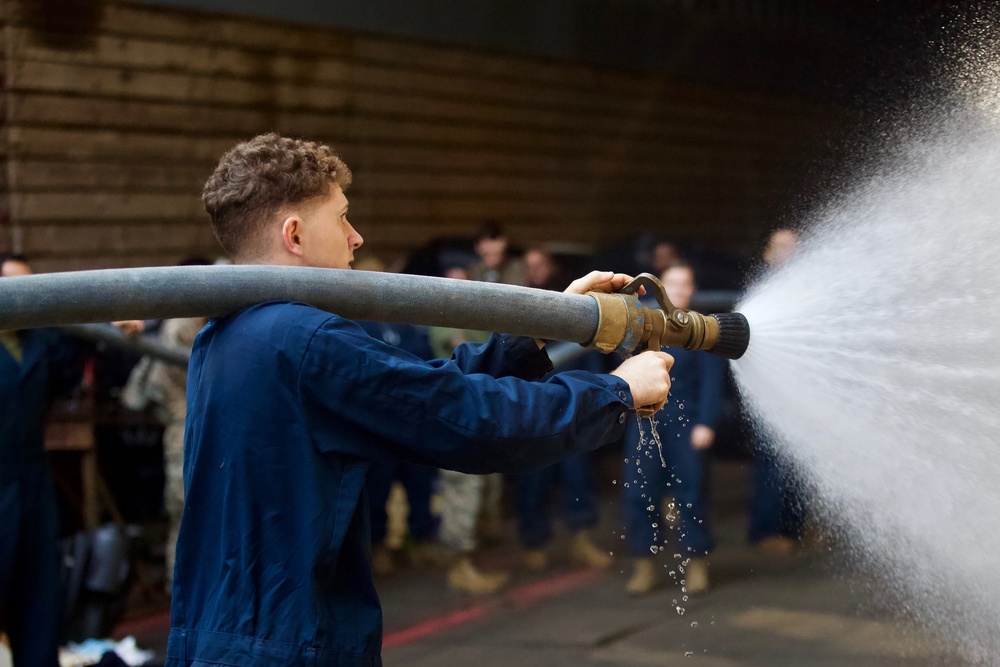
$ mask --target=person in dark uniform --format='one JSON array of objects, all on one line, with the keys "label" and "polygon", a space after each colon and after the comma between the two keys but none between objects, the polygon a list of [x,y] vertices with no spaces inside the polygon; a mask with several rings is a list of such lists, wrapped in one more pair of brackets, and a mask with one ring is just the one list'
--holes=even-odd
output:
[{"label": "person in dark uniform", "polygon": [[[552,366],[537,341],[494,334],[485,345],[459,345],[452,359],[427,362],[373,338],[352,321],[301,303],[270,301],[210,322],[195,341],[189,368],[185,466],[185,508],[179,537],[167,665],[325,665],[341,667],[381,665],[382,616],[371,570],[365,474],[372,459],[390,457],[469,472],[514,472],[538,467],[621,436],[633,405],[663,406],[669,386],[670,355],[652,351],[632,357],[607,376],[575,371],[536,383]],[[203,199],[219,241],[236,262],[348,269],[362,238],[347,220],[349,170],[329,146],[270,134],[239,144],[225,154],[204,188]],[[629,276],[595,272],[571,284],[570,292],[621,289]]]},{"label": "person in dark uniform", "polygon": [[[682,560],[676,563],[688,593],[700,593],[709,587],[709,578],[706,557],[715,547],[710,525],[708,483],[708,452],[715,439],[715,424],[721,408],[725,366],[724,359],[706,352],[670,348],[675,361],[672,371],[674,379],[669,402],[656,418],[659,443],[652,436],[652,426],[647,420],[645,442],[641,442],[639,425],[635,419],[631,420],[626,442],[623,493],[626,539],[634,561],[634,571],[626,586],[630,594],[641,595],[654,590],[658,581],[655,557],[669,537],[675,534]],[[667,269],[661,277],[667,297],[676,307],[687,309],[695,289],[695,276],[690,264],[678,263]],[[672,508],[663,509],[665,499],[672,499]]]},{"label": "person in dark uniform", "polygon": [[[51,375],[55,355],[61,351],[59,339],[50,330],[2,331],[0,334],[0,462],[0,526],[4,534],[0,540],[0,629],[8,633],[14,667],[56,667],[61,617],[60,565],[58,550],[58,521],[56,503],[45,454],[43,436],[44,416],[49,404]],[[17,257],[0,257],[0,277],[31,274],[26,262]]]},{"label": "person in dark uniform", "polygon": [[[14,667],[56,667],[62,618],[57,506],[44,448],[44,420],[58,378],[67,379],[66,367],[73,361],[74,348],[52,330],[0,331],[0,494],[0,627],[9,637]],[[0,255],[0,278],[31,274],[31,269],[23,257]],[[122,322],[121,327],[130,332],[139,331],[140,322]]]}]

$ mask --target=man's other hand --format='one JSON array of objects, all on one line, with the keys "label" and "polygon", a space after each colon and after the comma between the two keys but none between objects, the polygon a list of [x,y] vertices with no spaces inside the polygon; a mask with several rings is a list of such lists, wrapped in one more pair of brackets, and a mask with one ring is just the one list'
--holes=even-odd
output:
[{"label": "man's other hand", "polygon": [[628,384],[632,395],[634,409],[649,408],[658,411],[664,406],[670,389],[670,370],[675,359],[668,354],[657,351],[647,351],[627,359],[610,374],[620,377]]},{"label": "man's other hand", "polygon": [[[585,294],[592,291],[611,293],[621,290],[626,284],[632,280],[631,276],[625,274],[615,273],[608,271],[594,271],[572,282],[563,292],[569,294]],[[639,294],[645,294],[645,290],[641,287]]]},{"label": "man's other hand", "polygon": [[706,449],[712,446],[715,437],[715,433],[713,429],[704,425],[697,425],[692,429],[691,436],[691,445],[696,450]]},{"label": "man's other hand", "polygon": [[123,321],[117,321],[112,323],[126,336],[131,338],[140,335],[144,329],[144,321],[140,320],[125,320]]}]

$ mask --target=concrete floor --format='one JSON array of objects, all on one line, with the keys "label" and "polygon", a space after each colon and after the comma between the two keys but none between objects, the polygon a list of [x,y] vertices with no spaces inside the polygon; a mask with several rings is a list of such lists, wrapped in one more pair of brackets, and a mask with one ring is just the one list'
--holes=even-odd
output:
[{"label": "concrete floor", "polygon": [[[817,545],[788,557],[771,557],[745,544],[746,469],[740,463],[724,462],[716,465],[714,506],[719,547],[711,559],[712,591],[684,602],[679,585],[670,583],[649,596],[633,600],[623,592],[630,564],[620,556],[614,569],[604,572],[575,569],[558,561],[565,539],[554,544],[555,566],[550,572],[535,576],[518,569],[518,552],[510,544],[487,551],[480,560],[490,567],[514,570],[513,584],[503,595],[483,600],[448,591],[442,571],[412,570],[380,582],[386,629],[385,664],[413,667],[514,665],[521,667],[649,665],[666,666],[742,667],[784,665],[865,667],[963,665],[956,648],[897,617],[889,600],[879,593],[879,582],[847,573],[837,545]],[[605,498],[599,541],[613,551],[618,538],[612,532],[620,526],[615,498]],[[140,626],[139,645],[163,650],[167,628],[163,624]]]}]

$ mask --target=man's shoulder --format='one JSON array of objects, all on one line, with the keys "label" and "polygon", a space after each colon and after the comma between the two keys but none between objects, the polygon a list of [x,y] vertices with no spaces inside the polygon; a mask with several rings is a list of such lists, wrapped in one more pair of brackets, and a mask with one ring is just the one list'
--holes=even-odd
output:
[{"label": "man's shoulder", "polygon": [[241,347],[257,344],[273,348],[305,348],[316,331],[328,323],[346,322],[338,316],[301,302],[273,301],[254,305],[222,318],[212,320],[199,336],[195,347],[238,342]]}]

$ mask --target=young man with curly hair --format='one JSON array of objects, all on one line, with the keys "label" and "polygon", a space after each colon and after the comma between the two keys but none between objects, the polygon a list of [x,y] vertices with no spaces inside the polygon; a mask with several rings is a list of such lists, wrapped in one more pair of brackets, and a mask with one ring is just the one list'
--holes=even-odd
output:
[{"label": "young man with curly hair", "polygon": [[[372,338],[353,322],[302,303],[270,301],[210,322],[195,340],[189,370],[185,457],[185,505],[177,551],[167,665],[256,665],[379,666],[383,620],[372,577],[364,479],[370,460],[387,456],[467,472],[514,472],[541,466],[621,437],[633,406],[663,405],[669,388],[670,356],[654,351],[628,359],[611,375],[568,373],[537,382],[552,366],[535,340],[497,335],[481,346],[461,345],[451,360],[426,362]],[[348,269],[362,238],[347,220],[350,171],[328,146],[268,134],[240,144],[225,154],[204,188],[203,200],[219,241],[237,263]],[[594,272],[568,288],[577,293],[621,288],[628,276]]]}]

